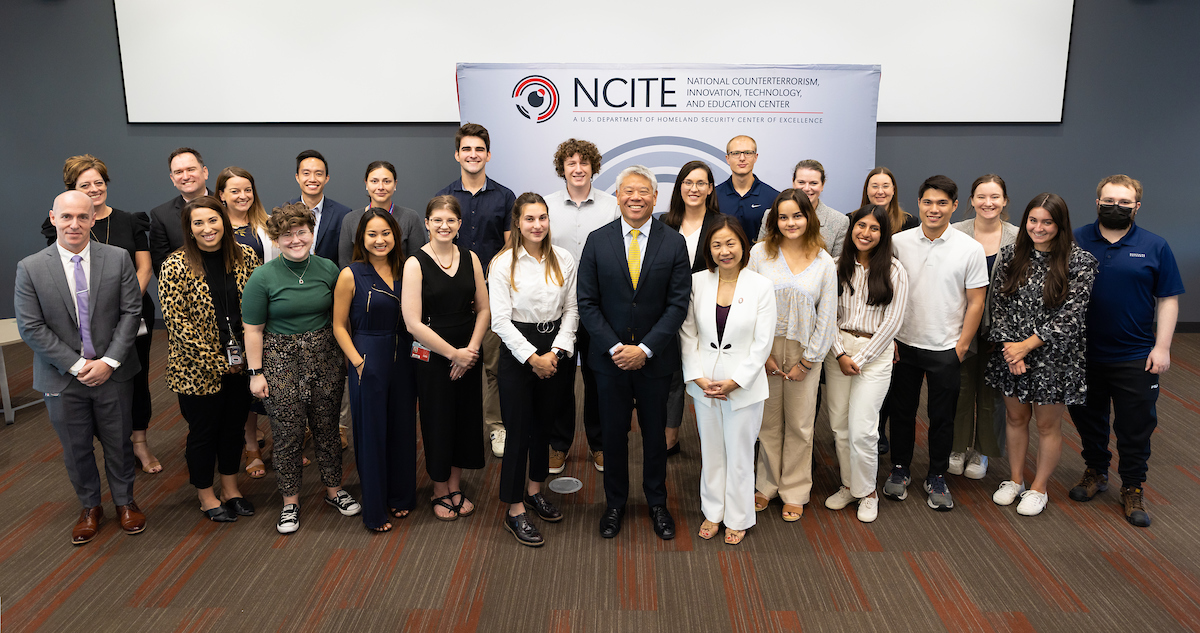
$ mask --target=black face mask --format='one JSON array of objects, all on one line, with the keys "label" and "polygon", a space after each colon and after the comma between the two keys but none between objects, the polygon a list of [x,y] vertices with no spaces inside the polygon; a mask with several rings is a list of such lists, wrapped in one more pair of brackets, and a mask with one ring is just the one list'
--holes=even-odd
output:
[{"label": "black face mask", "polygon": [[1124,207],[1117,204],[1097,204],[1099,222],[1106,228],[1114,230],[1122,230],[1128,228],[1132,222],[1133,207]]}]

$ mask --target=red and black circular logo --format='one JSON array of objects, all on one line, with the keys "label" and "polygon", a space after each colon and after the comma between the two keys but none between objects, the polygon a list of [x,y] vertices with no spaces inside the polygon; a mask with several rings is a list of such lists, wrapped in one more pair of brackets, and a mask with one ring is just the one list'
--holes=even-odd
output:
[{"label": "red and black circular logo", "polygon": [[517,83],[512,94],[517,110],[521,115],[538,123],[544,122],[552,117],[557,111],[559,102],[559,94],[553,82],[544,76],[536,75],[531,75],[524,78]]}]

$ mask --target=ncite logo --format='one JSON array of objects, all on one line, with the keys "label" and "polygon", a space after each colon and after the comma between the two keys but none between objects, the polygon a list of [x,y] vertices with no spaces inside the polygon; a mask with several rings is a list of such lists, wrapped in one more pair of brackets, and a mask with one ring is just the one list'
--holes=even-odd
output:
[{"label": "ncite logo", "polygon": [[516,102],[516,108],[521,115],[538,123],[548,120],[556,113],[559,102],[559,95],[557,89],[551,80],[539,75],[531,75],[519,81],[514,89],[512,97]]}]

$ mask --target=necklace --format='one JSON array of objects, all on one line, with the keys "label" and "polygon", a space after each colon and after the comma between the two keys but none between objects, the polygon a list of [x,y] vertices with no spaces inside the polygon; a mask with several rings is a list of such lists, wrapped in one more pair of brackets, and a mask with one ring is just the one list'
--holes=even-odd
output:
[{"label": "necklace", "polygon": [[737,276],[732,279],[728,279],[720,278],[720,275],[718,280],[722,283],[736,283],[737,279]]},{"label": "necklace", "polygon": [[431,245],[430,251],[433,255],[436,262],[441,268],[445,270],[449,270],[453,266],[454,260],[454,253],[451,254],[451,260],[449,265],[443,265],[440,260],[440,258],[437,254],[435,249]]},{"label": "necklace", "polygon": [[306,264],[303,270],[298,276],[295,271],[285,263],[285,268],[295,276],[297,276],[300,285],[304,285],[304,281],[303,277],[306,273],[309,266],[311,262],[311,258],[306,258]]}]

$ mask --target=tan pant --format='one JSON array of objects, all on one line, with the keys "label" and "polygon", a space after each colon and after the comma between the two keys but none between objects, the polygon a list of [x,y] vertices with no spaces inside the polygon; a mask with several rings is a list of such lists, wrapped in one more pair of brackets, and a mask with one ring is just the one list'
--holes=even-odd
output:
[{"label": "tan pant", "polygon": [[485,425],[485,431],[489,436],[492,431],[504,429],[501,413],[497,378],[499,359],[502,343],[500,337],[489,328],[484,335],[481,345],[481,353],[483,365],[483,410]]},{"label": "tan pant", "polygon": [[758,435],[760,444],[756,473],[756,491],[770,499],[779,496],[785,504],[802,505],[809,503],[812,481],[812,459],[816,396],[819,385],[820,363],[816,363],[803,380],[799,382],[784,380],[783,375],[801,360],[804,349],[801,343],[776,336],[771,353],[782,371],[778,376],[768,375],[769,396],[765,403],[762,424]]}]

